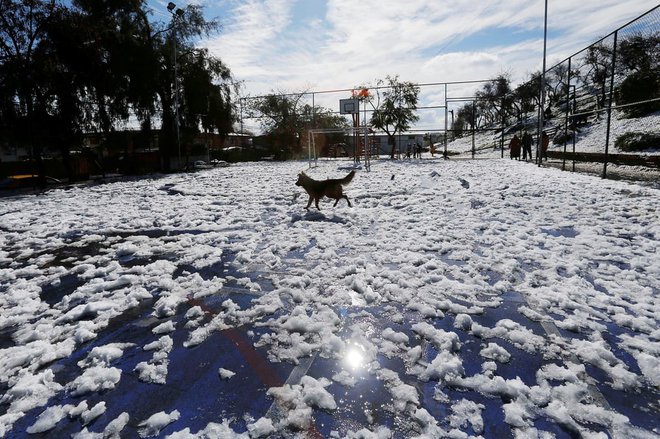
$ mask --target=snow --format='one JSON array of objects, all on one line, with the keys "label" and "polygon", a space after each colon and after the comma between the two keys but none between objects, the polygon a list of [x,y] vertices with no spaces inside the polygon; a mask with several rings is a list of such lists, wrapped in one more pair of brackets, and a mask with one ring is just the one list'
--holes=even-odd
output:
[{"label": "snow", "polygon": [[160,433],[161,430],[169,424],[179,419],[180,415],[179,411],[175,410],[168,414],[164,412],[155,413],[145,420],[139,423],[140,430],[138,431],[141,438],[156,436]]},{"label": "snow", "polygon": [[[615,141],[618,136],[630,132],[656,132],[660,123],[660,112],[653,113],[643,117],[633,118],[625,118],[619,111],[613,110],[612,115],[610,133],[609,153],[616,154],[628,152],[619,150],[615,146]],[[575,152],[604,153],[607,131],[607,119],[604,112],[600,118],[591,118],[586,126],[579,128],[576,137]],[[479,156],[501,157],[500,143],[501,133],[492,134],[475,133],[475,147]],[[466,130],[466,135],[448,144],[448,152],[467,154],[472,152],[472,134]],[[551,130],[565,121],[562,117],[546,120],[546,128]],[[563,144],[555,145],[551,142],[549,150],[555,149],[563,151]],[[538,126],[537,118],[533,116],[528,120],[529,125]],[[569,140],[567,146],[567,151],[573,151],[573,142]],[[646,152],[648,154],[659,154],[660,149]],[[443,151],[444,145],[435,146],[439,152]],[[508,150],[505,150],[505,157],[509,157]],[[535,158],[535,145],[532,149]]]},{"label": "snow", "polygon": [[[507,160],[443,160],[438,158],[418,160],[374,160],[370,173],[361,168],[345,191],[355,207],[321,202],[321,212],[303,210],[306,198],[292,182],[308,162],[246,163],[189,174],[171,175],[54,190],[41,195],[5,198],[0,208],[0,436],[51,432],[68,427],[77,438],[155,436],[176,438],[288,436],[319,427],[328,437],[489,437],[493,414],[516,437],[552,437],[552,430],[587,437],[620,434],[624,437],[652,437],[659,432],[657,403],[660,365],[660,254],[659,189],[647,185],[608,180]],[[116,395],[128,380],[143,389],[169,389],[173,394],[206,393],[222,400],[194,429],[186,404],[173,397],[165,406],[123,406]],[[345,175],[349,161],[322,160],[307,173],[317,179]],[[279,371],[257,384],[259,364],[250,354]],[[231,395],[267,402],[264,410]],[[213,380],[194,382],[208,368]],[[114,333],[130,334],[126,341],[111,338]],[[626,407],[616,403],[618,398],[635,402]],[[597,134],[584,131],[582,143]],[[244,387],[260,394],[241,395]],[[181,357],[198,363],[180,365]]]},{"label": "snow", "polygon": [[220,368],[218,371],[219,375],[222,379],[229,379],[233,377],[236,373],[230,370],[224,368]]},{"label": "snow", "polygon": [[67,391],[74,395],[81,395],[92,392],[96,392],[113,389],[120,380],[121,374],[121,370],[115,367],[93,366],[84,370],[84,372],[66,386]]},{"label": "snow", "polygon": [[281,387],[272,387],[268,390],[268,394],[273,396],[279,405],[286,408],[288,413],[287,417],[282,422],[284,425],[298,429],[303,429],[309,427],[312,419],[312,407],[328,410],[334,410],[338,407],[333,396],[324,389],[330,385],[330,381],[324,378],[318,380],[309,376],[304,376],[301,380],[301,385],[292,385],[286,384]]}]

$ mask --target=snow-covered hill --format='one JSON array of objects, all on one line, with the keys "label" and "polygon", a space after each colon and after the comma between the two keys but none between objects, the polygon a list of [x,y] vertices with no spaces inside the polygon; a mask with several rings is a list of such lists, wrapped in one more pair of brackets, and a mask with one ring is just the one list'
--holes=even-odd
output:
[{"label": "snow-covered hill", "polygon": [[[627,132],[658,132],[660,128],[660,111],[647,116],[638,118],[624,118],[620,112],[614,111],[612,115],[610,132],[609,153],[625,153],[614,146],[617,137]],[[605,152],[607,125],[607,119],[605,114],[601,114],[600,119],[590,119],[588,124],[580,128],[577,133],[575,149],[576,152]],[[488,131],[475,134],[475,152],[480,157],[500,157],[501,153],[499,146],[501,137],[499,132]],[[472,136],[468,134],[449,143],[447,148],[450,153],[471,154],[472,148]],[[553,132],[556,125],[561,121],[558,117],[548,121],[546,128]],[[660,154],[660,144],[657,149],[645,151],[644,154]],[[507,149],[510,136],[505,136],[505,155],[509,155]],[[563,145],[555,145],[551,143],[550,148],[563,149]],[[568,141],[567,149],[572,151],[572,142]],[[532,119],[529,126],[536,126],[536,122]],[[441,151],[442,144],[437,146]]]}]

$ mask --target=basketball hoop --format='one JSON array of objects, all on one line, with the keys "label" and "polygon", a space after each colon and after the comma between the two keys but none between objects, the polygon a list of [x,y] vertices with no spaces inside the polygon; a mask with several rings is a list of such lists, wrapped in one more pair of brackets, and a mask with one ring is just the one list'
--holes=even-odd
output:
[{"label": "basketball hoop", "polygon": [[359,99],[340,99],[340,114],[357,114],[359,111]]},{"label": "basketball hoop", "polygon": [[365,88],[358,90],[352,90],[352,97],[354,98],[361,99],[365,99],[369,97],[370,96],[369,91],[369,89]]}]

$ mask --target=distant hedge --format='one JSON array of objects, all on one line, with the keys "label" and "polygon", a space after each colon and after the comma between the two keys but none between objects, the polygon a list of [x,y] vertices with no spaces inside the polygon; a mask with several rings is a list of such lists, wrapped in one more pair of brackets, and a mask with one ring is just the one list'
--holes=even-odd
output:
[{"label": "distant hedge", "polygon": [[644,151],[650,149],[660,149],[660,134],[656,133],[640,132],[629,132],[622,135],[618,136],[615,142],[616,147],[623,151],[630,152],[635,152]]},{"label": "distant hedge", "polygon": [[[652,98],[660,96],[660,77],[657,70],[644,70],[636,72],[628,76],[621,84],[616,92],[617,104],[623,105],[646,101]],[[660,101],[653,101],[641,104],[637,104],[626,107],[624,107],[623,112],[629,118],[640,117],[660,110]]]}]

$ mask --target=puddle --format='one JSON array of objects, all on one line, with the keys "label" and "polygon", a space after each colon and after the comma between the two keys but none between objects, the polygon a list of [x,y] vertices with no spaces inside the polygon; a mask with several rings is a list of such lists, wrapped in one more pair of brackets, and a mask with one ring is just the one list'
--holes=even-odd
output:
[{"label": "puddle", "polygon": [[579,233],[571,227],[559,227],[561,228],[554,229],[542,228],[540,229],[542,232],[551,236],[558,237],[575,238]]}]

